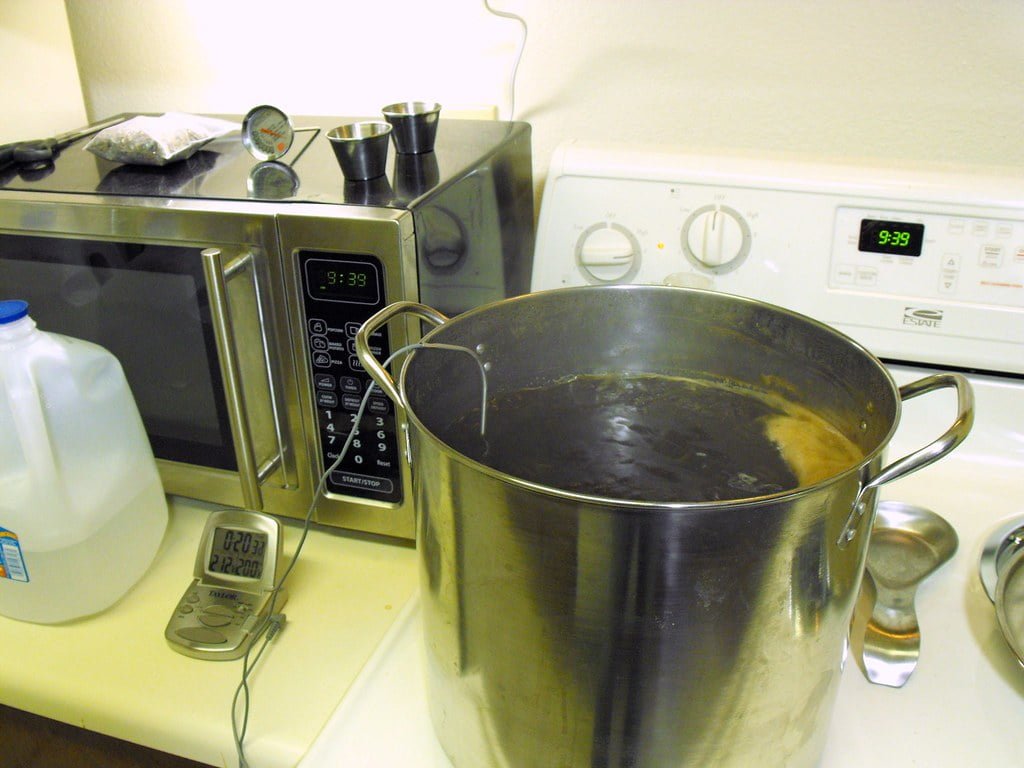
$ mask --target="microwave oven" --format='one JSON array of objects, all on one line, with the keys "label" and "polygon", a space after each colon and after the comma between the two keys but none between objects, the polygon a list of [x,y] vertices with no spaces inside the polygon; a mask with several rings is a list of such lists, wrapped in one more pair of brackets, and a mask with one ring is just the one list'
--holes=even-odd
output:
[{"label": "microwave oven", "polygon": [[[316,498],[314,523],[411,540],[415,529],[410,467],[404,455],[404,417],[384,395],[370,392],[356,439],[317,497],[317,482],[338,456],[370,381],[354,351],[355,332],[370,315],[396,300],[421,301],[448,315],[529,291],[534,238],[531,138],[528,123],[441,119],[433,153],[389,156],[386,175],[366,182],[346,182],[323,133],[350,118],[296,117],[296,144],[277,162],[257,162],[245,151],[237,132],[211,142],[190,158],[162,167],[119,165],[85,151],[86,138],[62,149],[49,164],[0,168],[0,298],[25,299],[40,329],[100,343],[120,359],[154,450],[166,493],[302,519]],[[418,323],[392,321],[376,335],[374,353],[383,358],[420,337]]]}]

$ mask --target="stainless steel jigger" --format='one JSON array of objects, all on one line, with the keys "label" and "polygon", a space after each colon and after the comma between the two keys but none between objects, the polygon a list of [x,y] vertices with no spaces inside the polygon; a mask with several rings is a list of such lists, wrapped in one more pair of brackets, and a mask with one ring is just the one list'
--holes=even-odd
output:
[{"label": "stainless steel jigger", "polygon": [[395,144],[396,152],[400,154],[421,154],[433,151],[441,105],[436,103],[418,102],[394,103],[384,107],[381,112],[393,129],[392,138]]},{"label": "stainless steel jigger", "polygon": [[326,134],[347,181],[362,182],[385,175],[389,136],[392,130],[391,126],[383,122],[370,121],[340,125]]},{"label": "stainless steel jigger", "polygon": [[[953,556],[958,546],[957,534],[947,521],[929,510],[898,502],[882,502],[878,508],[868,550],[864,592],[869,596],[870,614],[863,631],[861,657],[866,678],[872,683],[894,687],[903,687],[916,667],[920,654],[921,634],[914,604],[917,587]],[[861,625],[855,614],[854,627]],[[860,638],[852,637],[855,647]]]}]

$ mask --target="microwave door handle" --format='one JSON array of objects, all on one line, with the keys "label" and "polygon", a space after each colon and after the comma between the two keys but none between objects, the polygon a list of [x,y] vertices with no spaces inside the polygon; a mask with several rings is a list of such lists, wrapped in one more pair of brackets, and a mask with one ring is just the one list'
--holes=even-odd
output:
[{"label": "microwave door handle", "polygon": [[283,388],[279,384],[270,350],[270,332],[264,322],[268,316],[263,293],[264,289],[257,273],[255,263],[250,255],[249,261],[253,269],[253,290],[260,327],[260,337],[267,380],[269,403],[276,446],[276,454],[259,466],[257,475],[260,485],[276,469],[280,468],[286,479],[291,476],[289,467],[285,461],[285,434],[282,414],[285,408],[281,399]]},{"label": "microwave door handle", "polygon": [[253,510],[262,510],[262,497],[253,441],[240,378],[240,368],[234,330],[228,309],[227,282],[230,277],[243,269],[253,259],[249,253],[225,263],[219,248],[208,248],[201,251],[204,273],[209,291],[209,302],[217,346],[224,376],[224,384],[228,413],[235,442],[243,500],[246,507]]}]

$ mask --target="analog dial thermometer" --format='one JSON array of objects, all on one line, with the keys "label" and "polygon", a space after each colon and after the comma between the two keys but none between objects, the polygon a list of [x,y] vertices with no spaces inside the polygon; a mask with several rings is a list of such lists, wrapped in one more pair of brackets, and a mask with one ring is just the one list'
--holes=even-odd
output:
[{"label": "analog dial thermometer", "polygon": [[241,132],[243,145],[257,159],[263,161],[276,160],[284,156],[292,145],[295,131],[288,116],[278,108],[268,105],[261,105],[250,110],[244,119]]}]

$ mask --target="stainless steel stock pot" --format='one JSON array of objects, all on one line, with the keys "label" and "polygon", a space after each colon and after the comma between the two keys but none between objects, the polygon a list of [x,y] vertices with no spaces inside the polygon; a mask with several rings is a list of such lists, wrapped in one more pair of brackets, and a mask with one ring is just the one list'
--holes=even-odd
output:
[{"label": "stainless steel stock pot", "polygon": [[[429,705],[437,736],[456,766],[533,768],[649,766],[813,766],[819,759],[840,677],[851,610],[859,588],[879,486],[931,463],[952,450],[968,434],[973,418],[972,392],[963,377],[944,373],[898,388],[881,362],[852,340],[816,321],[764,303],[713,292],[655,286],[601,286],[541,292],[488,305],[450,319],[418,303],[392,304],[367,321],[357,336],[358,355],[377,383],[408,414],[417,509]],[[856,444],[864,459],[813,485],[749,498],[720,501],[651,502],[582,495],[502,473],[449,447],[445,431],[453,415],[480,402],[483,366],[490,397],[579,374],[699,372],[753,384],[776,381],[787,397],[824,416]],[[931,444],[883,467],[883,451],[899,422],[902,401],[945,386],[955,388],[959,405],[951,427]],[[403,364],[399,387],[368,351],[369,334],[400,314],[436,325],[422,339],[430,347],[413,351]]]}]

